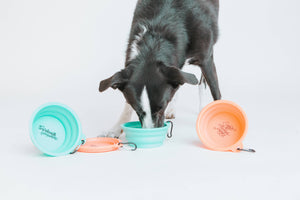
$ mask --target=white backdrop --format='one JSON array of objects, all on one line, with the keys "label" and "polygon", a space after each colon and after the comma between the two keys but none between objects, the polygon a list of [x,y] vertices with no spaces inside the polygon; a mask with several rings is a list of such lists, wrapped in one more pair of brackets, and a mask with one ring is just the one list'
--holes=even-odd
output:
[{"label": "white backdrop", "polygon": [[[87,197],[115,199],[111,194],[131,199],[147,199],[211,197],[213,199],[259,199],[263,197],[299,199],[300,193],[295,188],[300,176],[300,152],[298,144],[300,140],[300,104],[300,73],[299,48],[300,44],[299,9],[300,3],[296,0],[266,0],[238,1],[230,0],[222,1],[220,11],[220,39],[215,48],[215,57],[223,98],[237,102],[245,109],[249,119],[249,131],[244,144],[257,150],[256,154],[234,154],[208,151],[200,147],[200,143],[195,130],[195,123],[198,112],[198,91],[196,86],[184,86],[179,92],[178,110],[175,122],[175,137],[160,149],[134,152],[115,152],[102,155],[84,155],[80,154],[59,158],[44,158],[31,144],[28,130],[29,120],[34,109],[43,103],[56,101],[66,104],[74,109],[79,116],[86,136],[93,137],[110,127],[119,115],[123,105],[124,99],[120,92],[111,90],[101,94],[97,91],[99,82],[122,68],[125,57],[126,44],[136,1],[132,0],[54,0],[50,1],[32,0],[24,1],[18,0],[1,1],[0,6],[0,133],[2,140],[0,174],[0,199],[3,194],[6,199],[16,199],[20,198],[43,199],[53,198],[64,199],[73,199]],[[193,66],[186,66],[183,70],[195,73],[199,78],[200,70]],[[83,173],[76,176],[72,175],[79,172]],[[77,183],[79,179],[86,182]]]}]

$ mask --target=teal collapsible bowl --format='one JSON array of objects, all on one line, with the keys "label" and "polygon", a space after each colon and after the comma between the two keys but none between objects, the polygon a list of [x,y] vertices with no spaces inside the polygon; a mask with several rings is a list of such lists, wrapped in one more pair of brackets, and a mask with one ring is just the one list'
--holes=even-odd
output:
[{"label": "teal collapsible bowl", "polygon": [[47,155],[52,156],[60,156],[69,154],[75,152],[85,141],[85,137],[82,132],[81,125],[79,119],[75,113],[72,109],[63,104],[57,103],[49,103],[44,105],[43,105],[36,110],[33,115],[30,124],[30,133],[31,139],[34,145],[42,152]]},{"label": "teal collapsible bowl", "polygon": [[[173,126],[172,122],[169,121],[165,123],[163,127],[157,128],[148,129],[144,129],[141,127],[141,123],[138,121],[134,122],[129,122],[122,125],[122,128],[126,135],[127,142],[131,142],[136,144],[138,148],[153,148],[157,147],[162,146],[167,136],[168,138],[172,137],[172,130]],[[172,125],[170,134],[168,134],[168,130],[170,126],[170,124]]]}]

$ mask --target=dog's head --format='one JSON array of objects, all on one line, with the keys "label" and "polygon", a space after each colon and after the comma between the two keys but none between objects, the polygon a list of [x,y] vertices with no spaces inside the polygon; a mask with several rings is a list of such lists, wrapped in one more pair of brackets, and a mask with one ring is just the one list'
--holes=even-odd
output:
[{"label": "dog's head", "polygon": [[100,82],[99,92],[102,92],[109,88],[118,89],[122,92],[127,102],[136,112],[142,125],[147,128],[156,127],[162,127],[164,123],[164,113],[167,106],[180,86],[186,83],[196,85],[198,81],[195,75],[184,72],[177,68],[173,67],[168,67],[160,62],[151,63],[151,67],[145,67],[130,65],[121,71],[116,73],[111,77]]}]

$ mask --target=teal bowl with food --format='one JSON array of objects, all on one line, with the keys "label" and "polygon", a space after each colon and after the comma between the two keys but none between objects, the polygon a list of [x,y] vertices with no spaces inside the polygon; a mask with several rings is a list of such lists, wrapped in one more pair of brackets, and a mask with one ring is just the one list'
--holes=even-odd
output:
[{"label": "teal bowl with food", "polygon": [[[135,122],[129,122],[122,125],[121,126],[126,136],[126,141],[131,142],[136,144],[138,148],[153,148],[162,146],[164,142],[167,137],[170,138],[172,137],[172,133],[173,125],[171,121],[165,122],[163,127],[146,129],[147,128],[142,128],[141,122],[137,121],[133,121]],[[171,129],[169,134],[168,131],[171,126]]]}]

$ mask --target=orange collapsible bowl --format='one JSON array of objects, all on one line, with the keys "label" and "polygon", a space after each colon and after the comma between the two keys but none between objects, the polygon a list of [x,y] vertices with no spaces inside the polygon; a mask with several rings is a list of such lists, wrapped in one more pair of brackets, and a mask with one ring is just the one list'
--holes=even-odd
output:
[{"label": "orange collapsible bowl", "polygon": [[136,146],[134,143],[122,143],[121,140],[114,138],[102,137],[98,137],[96,138],[90,138],[86,139],[85,143],[79,147],[78,152],[91,153],[101,153],[113,151],[117,150],[125,144],[127,144],[131,146],[131,147],[133,146],[135,147],[130,150],[135,151],[137,147]]},{"label": "orange collapsible bowl", "polygon": [[121,140],[114,138],[102,138],[98,137],[100,138],[87,138],[85,144],[81,145],[78,150],[78,152],[93,153],[99,153],[113,151],[119,149]]},{"label": "orange collapsible bowl", "polygon": [[233,102],[225,100],[218,100],[207,105],[200,113],[197,120],[196,127],[198,135],[204,146],[209,149],[217,151],[227,151],[238,152],[244,148],[242,142],[246,135],[248,127],[248,122],[247,117],[245,113],[240,106]]}]

